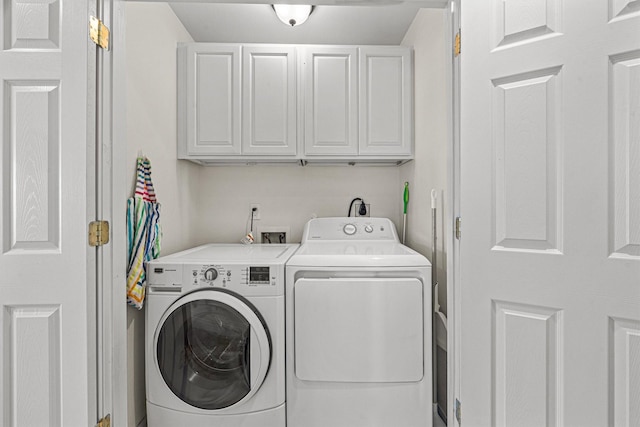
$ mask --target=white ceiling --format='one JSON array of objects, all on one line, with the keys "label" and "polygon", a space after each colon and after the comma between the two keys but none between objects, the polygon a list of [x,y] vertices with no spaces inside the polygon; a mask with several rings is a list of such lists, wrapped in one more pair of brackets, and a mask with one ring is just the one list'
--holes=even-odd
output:
[{"label": "white ceiling", "polygon": [[[244,4],[237,0],[231,0],[232,3],[192,3],[181,1],[168,3],[196,42],[317,44],[334,44],[399,45],[418,11],[422,7],[442,7],[445,1],[431,0],[396,2],[392,1],[330,0],[315,1],[316,6],[308,21],[297,27],[288,27],[278,20],[270,4]],[[290,3],[302,2],[295,0]]]}]

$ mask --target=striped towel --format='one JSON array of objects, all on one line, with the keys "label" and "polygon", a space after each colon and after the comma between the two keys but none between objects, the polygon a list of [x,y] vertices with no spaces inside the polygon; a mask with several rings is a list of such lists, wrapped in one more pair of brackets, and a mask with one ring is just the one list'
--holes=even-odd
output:
[{"label": "striped towel", "polygon": [[134,197],[127,199],[127,232],[128,252],[127,275],[127,302],[140,310],[143,306],[145,292],[146,270],[146,262],[159,256],[160,252],[162,234],[159,219],[161,206],[157,201],[151,178],[151,167],[149,159],[145,157],[137,157],[137,172],[136,187]]}]

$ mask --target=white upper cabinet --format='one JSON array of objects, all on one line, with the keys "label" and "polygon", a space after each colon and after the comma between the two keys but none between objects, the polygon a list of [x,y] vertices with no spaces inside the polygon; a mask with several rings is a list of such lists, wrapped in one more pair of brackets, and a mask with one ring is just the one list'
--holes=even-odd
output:
[{"label": "white upper cabinet", "polygon": [[413,69],[411,48],[402,46],[340,46],[186,43],[178,46],[178,157],[206,164],[221,162],[297,162],[404,162],[413,159]]},{"label": "white upper cabinet", "polygon": [[413,116],[413,87],[412,83],[413,71],[411,48],[406,47],[395,46],[391,47],[361,47],[359,60],[360,64],[360,89],[359,116],[360,132],[359,155],[411,155],[413,150],[413,134],[412,130]]},{"label": "white upper cabinet", "polygon": [[203,43],[179,44],[178,54],[178,158],[190,158],[205,155],[241,155],[240,130],[240,46]]},{"label": "white upper cabinet", "polygon": [[300,49],[299,56],[304,89],[304,151],[306,155],[356,155],[358,151],[358,123],[357,84],[358,80],[357,67],[357,47],[322,47],[310,46]]},{"label": "white upper cabinet", "polygon": [[249,155],[296,155],[296,133],[297,129],[296,118],[297,109],[296,102],[296,67],[293,46],[242,46],[242,87],[243,91],[242,106],[242,153]]}]

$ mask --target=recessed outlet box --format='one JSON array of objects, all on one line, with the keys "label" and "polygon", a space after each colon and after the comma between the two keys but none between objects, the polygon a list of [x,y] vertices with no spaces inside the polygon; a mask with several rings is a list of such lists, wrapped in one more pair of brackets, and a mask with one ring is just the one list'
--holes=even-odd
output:
[{"label": "recessed outlet box", "polygon": [[288,242],[290,233],[290,227],[286,226],[263,226],[258,229],[259,242],[265,244],[283,244]]},{"label": "recessed outlet box", "polygon": [[[256,220],[260,220],[261,218],[261,211],[260,204],[255,203],[251,203],[253,204],[250,204],[250,208],[253,214],[253,219]],[[254,210],[255,207],[255,212]]]}]

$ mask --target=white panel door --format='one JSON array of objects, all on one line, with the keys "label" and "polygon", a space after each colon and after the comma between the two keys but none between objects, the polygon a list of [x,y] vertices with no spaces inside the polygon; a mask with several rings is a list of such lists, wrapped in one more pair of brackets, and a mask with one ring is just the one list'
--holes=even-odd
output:
[{"label": "white panel door", "polygon": [[358,151],[358,123],[357,84],[358,80],[357,67],[357,47],[322,47],[314,46],[300,49],[300,58],[304,91],[304,142],[306,155],[356,155]]},{"label": "white panel door", "polygon": [[359,155],[411,155],[413,145],[413,133],[412,129],[413,117],[413,69],[412,52],[410,48],[401,46],[385,47],[359,47],[360,78],[359,107]]},{"label": "white panel door", "polygon": [[89,386],[95,373],[93,350],[95,343],[89,345],[89,336],[95,336],[95,321],[88,315],[96,309],[87,303],[91,296],[89,285],[95,278],[95,271],[87,268],[88,256],[96,252],[88,249],[86,224],[88,219],[87,194],[94,191],[95,169],[86,162],[95,155],[87,152],[93,133],[88,127],[88,89],[90,77],[88,71],[88,19],[91,2],[46,0],[3,0],[0,12],[0,132],[2,157],[0,165],[0,378],[0,424],[7,427],[38,426],[86,426],[95,424],[95,413],[90,413],[89,407],[95,408],[96,394]]},{"label": "white panel door", "polygon": [[221,45],[206,43],[189,43],[179,46],[178,51],[178,152],[179,158],[189,158],[189,156],[216,155],[236,155],[241,153],[240,126],[240,45]]},{"label": "white panel door", "polygon": [[293,46],[266,46],[243,46],[242,51],[242,88],[243,92],[242,111],[242,152],[246,155],[296,155],[296,115],[297,111],[296,98],[296,66]]},{"label": "white panel door", "polygon": [[640,426],[640,15],[637,1],[531,0],[494,0],[462,2],[461,107],[461,210],[462,218],[460,299],[456,307],[460,314],[460,397],[463,426]]}]

